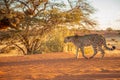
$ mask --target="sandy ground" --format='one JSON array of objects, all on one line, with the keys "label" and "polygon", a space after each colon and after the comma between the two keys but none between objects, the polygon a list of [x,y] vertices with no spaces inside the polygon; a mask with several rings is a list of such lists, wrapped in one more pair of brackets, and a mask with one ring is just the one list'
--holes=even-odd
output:
[{"label": "sandy ground", "polygon": [[75,59],[75,55],[74,54],[66,53],[49,53],[48,54],[26,55],[28,56],[14,56],[4,57],[0,57],[0,80],[120,80],[120,54],[115,54],[117,55],[111,56],[114,54],[106,54],[104,58],[105,59],[100,59],[100,54],[98,54],[95,58],[88,60],[85,59],[81,57],[81,54],[79,59]]}]

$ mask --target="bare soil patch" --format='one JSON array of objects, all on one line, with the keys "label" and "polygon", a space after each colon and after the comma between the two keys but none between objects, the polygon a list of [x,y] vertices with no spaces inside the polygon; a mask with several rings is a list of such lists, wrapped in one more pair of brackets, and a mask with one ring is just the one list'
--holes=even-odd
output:
[{"label": "bare soil patch", "polygon": [[75,55],[74,54],[66,53],[49,53],[48,54],[26,55],[28,56],[16,56],[4,57],[0,57],[0,80],[120,80],[120,53],[119,55],[115,55],[114,53],[114,56],[107,54],[105,55],[104,59],[100,59],[100,55],[98,54],[95,58],[88,60],[85,59],[80,56],[80,58],[79,59],[75,59]]}]

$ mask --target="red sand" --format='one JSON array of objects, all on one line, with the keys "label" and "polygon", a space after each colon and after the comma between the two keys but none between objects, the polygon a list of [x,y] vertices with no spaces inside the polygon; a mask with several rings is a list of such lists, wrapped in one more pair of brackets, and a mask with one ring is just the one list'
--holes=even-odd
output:
[{"label": "red sand", "polygon": [[34,55],[11,57],[0,57],[0,80],[120,80],[120,56],[105,56],[101,61],[100,56],[89,60],[87,60],[85,59],[80,56],[80,58],[76,60],[73,54],[63,53],[50,53],[48,54],[42,54]]}]

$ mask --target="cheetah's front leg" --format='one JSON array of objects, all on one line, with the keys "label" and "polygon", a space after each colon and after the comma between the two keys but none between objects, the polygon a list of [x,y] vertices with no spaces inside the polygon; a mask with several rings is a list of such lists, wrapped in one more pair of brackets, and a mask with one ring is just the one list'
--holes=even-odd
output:
[{"label": "cheetah's front leg", "polygon": [[76,49],[76,60],[79,56],[78,52],[79,48],[78,46]]},{"label": "cheetah's front leg", "polygon": [[94,53],[89,59],[93,58],[97,53],[97,47],[95,46],[93,46]]},{"label": "cheetah's front leg", "polygon": [[85,59],[89,59],[84,55],[84,47],[81,47],[80,49],[82,53],[82,55]]}]

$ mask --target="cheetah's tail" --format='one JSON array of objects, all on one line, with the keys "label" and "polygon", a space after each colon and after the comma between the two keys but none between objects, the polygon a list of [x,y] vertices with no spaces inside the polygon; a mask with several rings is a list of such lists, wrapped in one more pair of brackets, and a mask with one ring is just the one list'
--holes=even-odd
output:
[{"label": "cheetah's tail", "polygon": [[108,50],[113,50],[117,48],[114,46],[111,47],[113,48],[110,48],[106,46],[104,47]]}]

